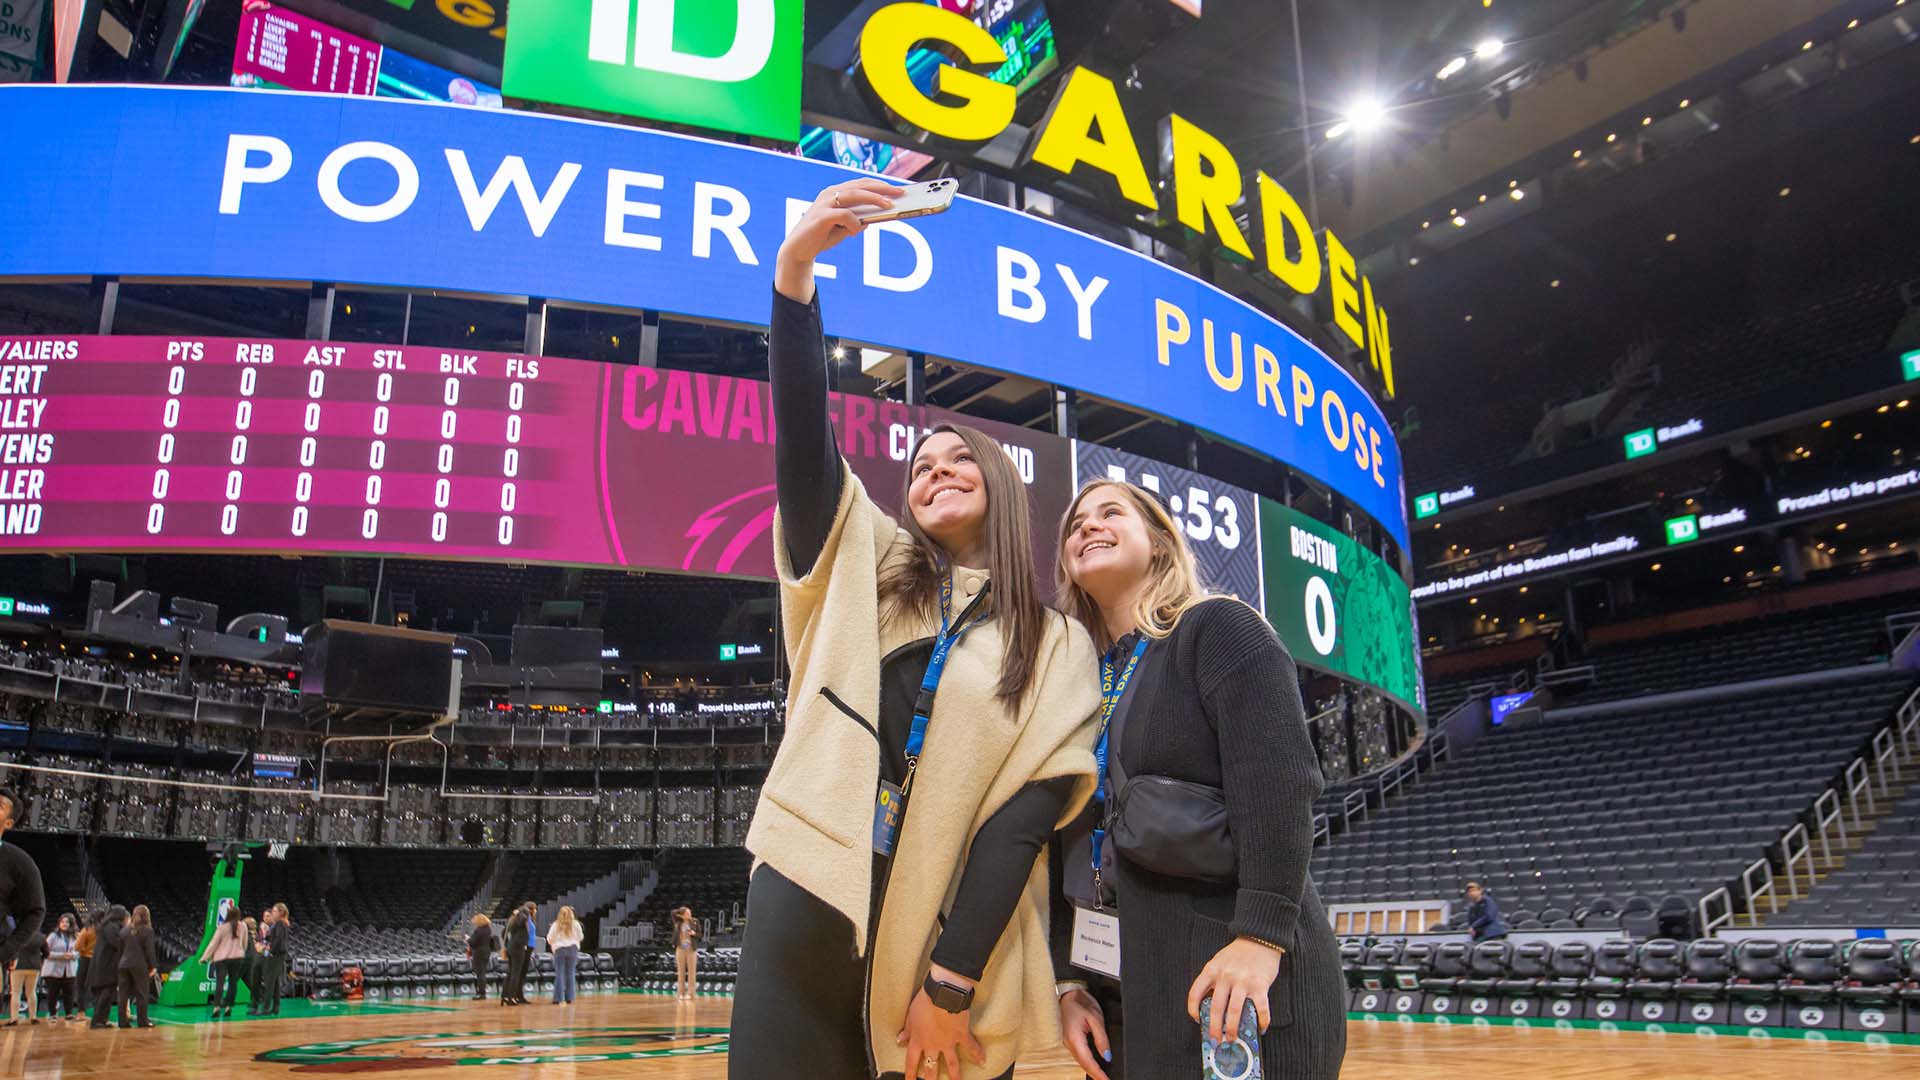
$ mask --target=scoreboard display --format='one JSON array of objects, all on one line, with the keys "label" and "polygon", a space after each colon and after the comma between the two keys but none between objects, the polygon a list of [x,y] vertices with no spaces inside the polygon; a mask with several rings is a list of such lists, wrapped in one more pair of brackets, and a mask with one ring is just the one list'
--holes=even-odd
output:
[{"label": "scoreboard display", "polygon": [[[357,343],[182,337],[0,338],[0,550],[166,550],[373,554],[638,567],[771,578],[773,495],[771,390],[766,382],[548,357]],[[882,505],[897,505],[905,463],[920,432],[950,417],[938,411],[834,394],[831,404],[844,454]],[[1006,445],[1040,505],[1063,505],[1072,482],[1069,444],[1040,431],[970,419]],[[1036,521],[1036,546],[1053,523]]]},{"label": "scoreboard display", "polygon": [[[404,556],[629,568],[772,578],[775,427],[769,383],[749,379],[540,356],[362,343],[193,337],[0,337],[0,551],[191,551]],[[1396,569],[1340,531],[1227,483],[1110,448],[1022,427],[862,396],[830,394],[828,406],[841,451],[876,503],[897,509],[916,440],[939,422],[971,423],[999,441],[1029,491],[1037,571],[1052,580],[1057,523],[1079,480],[1128,479],[1159,491],[1194,547],[1209,586],[1261,606],[1297,660],[1377,685],[1413,705],[1419,698],[1410,595]]]},{"label": "scoreboard display", "polygon": [[587,445],[574,425],[592,414],[599,388],[594,366],[498,355],[330,343],[100,336],[72,339],[0,339],[0,543],[71,548],[123,546],[185,548],[368,550],[472,556],[593,559],[593,545],[564,541],[566,509],[585,505],[592,488]]}]

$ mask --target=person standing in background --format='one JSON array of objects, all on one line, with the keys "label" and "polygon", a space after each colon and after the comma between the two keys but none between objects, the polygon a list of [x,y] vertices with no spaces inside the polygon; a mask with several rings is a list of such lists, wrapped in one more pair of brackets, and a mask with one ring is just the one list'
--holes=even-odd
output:
[{"label": "person standing in background", "polygon": [[[109,1026],[108,1019],[119,999],[118,991],[121,954],[128,913],[124,907],[116,904],[107,910],[98,928],[89,980],[94,1002],[94,1012],[90,1028],[103,1029]],[[124,1027],[125,1009],[122,1005],[120,1015]]]},{"label": "person standing in background", "polygon": [[19,795],[0,787],[0,925],[10,916],[13,928],[0,941],[0,968],[12,969],[17,954],[29,937],[39,933],[46,913],[43,883],[38,866],[24,850],[4,842],[4,832],[25,820],[26,804]]},{"label": "person standing in background", "polygon": [[1469,903],[1469,927],[1471,939],[1475,942],[1502,939],[1508,935],[1509,929],[1502,919],[1497,901],[1487,894],[1479,882],[1469,881],[1464,894]]},{"label": "person standing in background", "polygon": [[225,918],[215,930],[199,959],[208,966],[213,975],[213,990],[209,1002],[212,1018],[221,1018],[229,1015],[236,998],[241,971],[248,962],[250,942],[243,914],[238,906],[228,907]]},{"label": "person standing in background", "polygon": [[290,923],[287,906],[283,903],[276,903],[268,913],[270,922],[264,932],[265,950],[259,978],[260,987],[256,1015],[279,1015],[281,983],[290,953]]},{"label": "person standing in background", "polygon": [[577,996],[577,965],[584,933],[572,907],[562,905],[546,935],[546,941],[554,959],[555,979],[553,1002],[560,1005],[571,1005]]},{"label": "person standing in background", "polygon": [[150,911],[146,905],[137,905],[132,911],[130,924],[120,944],[118,968],[118,989],[121,1009],[119,1027],[125,1029],[131,1026],[128,1022],[129,1006],[137,1016],[138,1028],[152,1028],[148,1013],[151,983],[157,972],[158,960]]},{"label": "person standing in background", "polygon": [[36,928],[16,953],[11,973],[12,978],[9,993],[9,1018],[3,1026],[17,1026],[23,1014],[31,1025],[38,1025],[37,1006],[38,983],[47,949],[47,939]]},{"label": "person standing in background", "polygon": [[256,1015],[261,996],[260,989],[260,975],[265,944],[261,937],[262,927],[266,924],[251,917],[243,919],[246,930],[248,946],[239,970],[240,978],[248,990],[250,998],[249,1015]]},{"label": "person standing in background", "polygon": [[489,917],[481,912],[473,916],[472,929],[467,939],[467,953],[475,980],[474,1000],[486,1000],[486,992],[492,956],[499,943]]},{"label": "person standing in background", "polygon": [[92,964],[99,928],[105,917],[104,910],[95,910],[87,916],[86,924],[75,940],[75,950],[78,954],[76,985],[82,1017],[90,1011],[92,996],[90,981],[90,968]]},{"label": "person standing in background", "polygon": [[504,937],[504,950],[507,969],[501,1000],[503,1006],[525,1005],[524,990],[528,960],[531,954],[532,922],[524,907],[515,908],[510,918]]},{"label": "person standing in background", "polygon": [[697,943],[700,936],[699,925],[690,908],[682,905],[673,912],[673,936],[676,971],[677,999],[690,1001],[695,995],[697,972]]},{"label": "person standing in background", "polygon": [[70,914],[64,914],[59,917],[55,930],[47,938],[47,959],[42,969],[41,980],[47,991],[47,1015],[49,1019],[72,1018],[79,1004],[74,987],[79,958],[74,917]]}]

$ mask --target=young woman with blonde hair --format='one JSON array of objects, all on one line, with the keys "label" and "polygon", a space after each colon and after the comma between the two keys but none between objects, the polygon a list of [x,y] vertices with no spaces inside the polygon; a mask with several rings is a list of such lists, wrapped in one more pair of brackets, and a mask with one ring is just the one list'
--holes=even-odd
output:
[{"label": "young woman with blonde hair", "polygon": [[[1323,783],[1305,720],[1293,661],[1266,621],[1245,602],[1206,594],[1184,535],[1153,494],[1130,484],[1099,480],[1082,488],[1061,521],[1059,571],[1063,607],[1086,623],[1103,653],[1103,684],[1113,704],[1095,753],[1102,766],[1100,800],[1061,840],[1054,932],[1067,1049],[1090,1078],[1195,1076],[1201,1057],[1200,1007],[1210,998],[1211,1035],[1234,1032],[1247,1003],[1257,1014],[1264,1076],[1292,1080],[1335,1080],[1345,1052],[1345,1014],[1337,944],[1307,868],[1312,849],[1311,806]],[[1094,929],[1118,918],[1118,954],[1101,953]]]},{"label": "young woman with blonde hair", "polygon": [[555,978],[552,1003],[559,1005],[570,1005],[575,1001],[577,994],[577,968],[584,931],[572,906],[562,906],[545,936],[554,962]]},{"label": "young woman with blonde hair", "polygon": [[734,1007],[729,1075],[754,1080],[802,1071],[825,1080],[945,1073],[953,1080],[1005,1077],[1021,1053],[1053,1049],[1058,1038],[1046,941],[1046,879],[1037,857],[1054,829],[1077,814],[1093,787],[1094,653],[1085,631],[1043,605],[1034,569],[1028,495],[1006,452],[985,433],[958,425],[938,425],[909,447],[898,518],[883,511],[842,459],[829,418],[828,364],[815,288],[815,258],[865,228],[858,211],[890,207],[899,189],[872,177],[827,187],[797,220],[776,258],[769,348],[777,489],[774,544],[790,673],[786,735],[764,786],[746,844],[757,860]]}]

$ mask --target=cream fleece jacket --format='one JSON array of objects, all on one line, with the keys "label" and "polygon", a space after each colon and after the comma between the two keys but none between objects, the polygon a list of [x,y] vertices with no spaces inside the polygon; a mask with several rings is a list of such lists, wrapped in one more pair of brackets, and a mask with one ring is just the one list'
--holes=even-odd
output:
[{"label": "cream fleece jacket", "polygon": [[[872,867],[871,829],[879,772],[877,722],[882,658],[897,648],[937,634],[937,621],[906,619],[881,622],[876,585],[882,565],[910,554],[910,537],[873,502],[852,470],[844,470],[841,502],[821,554],[806,576],[795,576],[779,518],[773,536],[791,671],[786,732],[760,797],[746,844],[755,857],[849,917],[861,947],[868,940]],[[997,809],[1029,782],[1067,775],[1079,780],[1058,825],[1073,821],[1093,793],[1099,685],[1097,656],[1087,632],[1069,618],[1049,613],[1035,684],[1015,716],[993,698],[1004,642],[994,619],[976,626],[953,650],[940,686],[873,941],[867,1024],[873,1057],[883,1071],[900,1068],[896,1036],[927,973],[941,918],[953,902],[973,835]],[[987,1053],[984,1066],[963,1065],[962,1080],[998,1077],[1021,1055],[1056,1049],[1061,1039],[1048,943],[1048,875],[1043,853],[980,979],[971,1015],[972,1031]],[[969,602],[988,582],[984,570],[954,569],[955,602]],[[828,691],[862,720],[856,722],[828,697]]]}]

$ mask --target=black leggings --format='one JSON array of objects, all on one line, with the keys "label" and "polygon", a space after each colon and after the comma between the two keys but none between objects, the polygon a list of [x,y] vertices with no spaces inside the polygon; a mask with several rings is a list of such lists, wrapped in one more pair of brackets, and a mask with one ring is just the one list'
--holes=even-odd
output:
[{"label": "black leggings", "polygon": [[[855,952],[851,921],[837,911],[764,864],[753,873],[748,900],[747,935],[740,958],[731,1023],[728,1069],[729,1080],[755,1080],[792,1073],[795,1060],[807,1063],[809,1075],[820,1080],[867,1080],[870,1076],[864,1022],[865,962]],[[899,1077],[897,1069],[881,1075]]]},{"label": "black leggings", "polygon": [[72,976],[60,977],[47,977],[43,975],[41,982],[46,990],[47,1003],[46,1010],[49,1017],[57,1015],[71,1015],[79,1010],[79,1004],[74,987],[76,979]]}]

